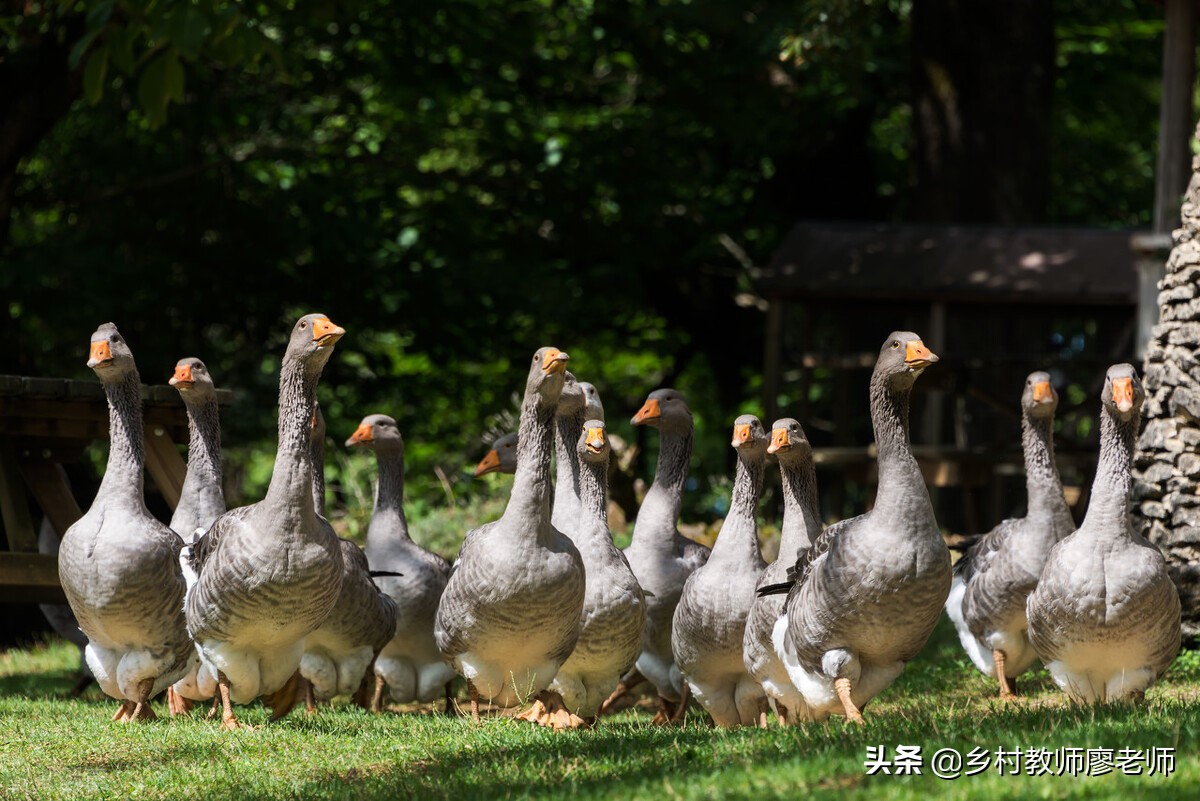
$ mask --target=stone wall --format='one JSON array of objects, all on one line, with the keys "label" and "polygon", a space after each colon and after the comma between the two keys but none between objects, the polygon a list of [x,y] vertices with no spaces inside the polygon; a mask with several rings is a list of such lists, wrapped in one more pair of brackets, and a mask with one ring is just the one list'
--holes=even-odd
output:
[{"label": "stone wall", "polygon": [[1193,157],[1193,174],[1182,206],[1181,227],[1174,232],[1174,241],[1158,297],[1160,316],[1148,346],[1143,369],[1147,395],[1144,411],[1147,423],[1139,439],[1135,468],[1133,518],[1148,538],[1163,550],[1172,576],[1181,592],[1184,638],[1200,641],[1200,157]]}]

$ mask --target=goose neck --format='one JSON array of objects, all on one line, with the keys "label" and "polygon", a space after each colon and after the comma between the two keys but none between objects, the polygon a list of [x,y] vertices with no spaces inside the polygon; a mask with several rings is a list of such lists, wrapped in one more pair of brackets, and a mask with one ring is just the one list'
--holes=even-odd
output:
[{"label": "goose neck", "polygon": [[552,521],[556,528],[565,531],[569,529],[579,517],[581,504],[580,473],[580,466],[576,451],[576,445],[583,429],[585,409],[581,408],[577,411],[563,414],[555,414],[555,447],[556,475],[552,515]]},{"label": "goose neck", "polygon": [[106,470],[97,497],[107,500],[120,500],[130,503],[144,504],[143,488],[144,440],[140,391],[140,378],[136,369],[131,369],[118,379],[103,382],[109,408],[109,432],[110,446]]},{"label": "goose neck", "polygon": [[598,462],[584,462],[580,467],[580,484],[581,508],[578,525],[574,534],[580,540],[601,536],[611,544],[608,528],[607,507],[607,481],[608,459]]},{"label": "goose neck", "polygon": [[[509,502],[504,513],[505,518],[517,518],[526,522],[549,522],[551,489],[550,472],[550,455],[554,430],[554,405],[543,403],[537,394],[530,392],[523,403],[519,427],[515,475]],[[538,532],[546,527],[537,525]]]},{"label": "goose neck", "polygon": [[886,375],[877,372],[872,376],[870,396],[872,419],[878,455],[878,491],[874,508],[888,516],[904,516],[915,503],[929,507],[928,495],[919,466],[912,452],[909,435],[909,413],[912,379],[898,377],[889,381]]},{"label": "goose neck", "polygon": [[[404,486],[404,467],[403,454],[396,450],[376,448],[376,454],[378,469],[378,478],[375,490],[373,520],[389,520],[395,523],[386,527],[389,533],[394,533],[405,539],[409,538],[406,519],[403,508]],[[367,540],[371,539],[370,532]]]},{"label": "goose neck", "polygon": [[296,508],[302,515],[315,516],[314,482],[311,429],[319,372],[311,373],[301,359],[285,356],[280,375],[278,435],[278,447],[272,475],[265,500],[267,507],[275,511]]},{"label": "goose neck", "polygon": [[719,562],[728,559],[762,561],[757,536],[757,509],[762,490],[765,470],[765,457],[760,453],[745,455],[739,453],[735,470],[735,478],[729,510],[713,548],[712,558]]},{"label": "goose neck", "polygon": [[1049,518],[1069,511],[1064,496],[1060,477],[1055,462],[1053,436],[1053,418],[1049,415],[1034,418],[1027,414],[1022,418],[1022,438],[1029,512],[1030,517]]},{"label": "goose neck", "polygon": [[693,432],[690,428],[684,431],[660,430],[660,446],[654,478],[639,510],[634,526],[633,541],[639,545],[653,545],[674,549],[675,540],[683,493],[688,474],[693,442]]},{"label": "goose neck", "polygon": [[1140,415],[1135,415],[1127,421],[1116,420],[1105,406],[1100,417],[1100,452],[1090,500],[1083,527],[1095,534],[1128,537],[1130,532],[1128,517],[1128,501],[1132,483],[1132,456]]},{"label": "goose neck", "polygon": [[779,459],[784,506],[784,513],[781,534],[779,557],[794,560],[801,549],[808,548],[821,532],[815,466],[811,458]]}]

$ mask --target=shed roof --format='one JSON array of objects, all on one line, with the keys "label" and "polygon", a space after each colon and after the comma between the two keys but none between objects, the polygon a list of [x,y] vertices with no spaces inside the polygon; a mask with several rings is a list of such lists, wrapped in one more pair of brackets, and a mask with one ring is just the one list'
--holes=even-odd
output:
[{"label": "shed roof", "polygon": [[1029,302],[1089,306],[1137,304],[1137,255],[1130,243],[1135,231],[1078,228],[1006,227],[800,222],[793,228],[757,281],[758,291],[768,298],[793,299],[813,298],[950,300],[958,302],[1021,303]]}]

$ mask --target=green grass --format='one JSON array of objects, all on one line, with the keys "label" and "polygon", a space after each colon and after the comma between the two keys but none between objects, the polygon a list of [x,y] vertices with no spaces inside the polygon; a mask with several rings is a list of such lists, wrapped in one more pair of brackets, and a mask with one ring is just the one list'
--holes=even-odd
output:
[{"label": "green grass", "polygon": [[[116,705],[93,689],[80,700],[64,698],[73,683],[76,651],[60,643],[0,654],[0,798],[526,798],[811,798],[916,799],[934,794],[950,798],[1196,798],[1200,775],[1200,653],[1184,653],[1142,707],[1114,706],[1083,709],[1066,706],[1044,672],[1022,679],[1022,700],[1006,706],[993,699],[994,687],[968,666],[945,620],[926,649],[892,688],[867,709],[867,726],[853,729],[840,720],[790,729],[720,731],[709,729],[695,712],[680,729],[651,728],[645,709],[628,710],[590,731],[553,733],[495,717],[480,726],[438,715],[391,712],[378,717],[341,705],[308,716],[301,710],[280,722],[230,734],[198,716],[125,727],[108,721]],[[867,745],[921,745],[926,757],[939,748],[1176,748],[1176,770],[1173,776],[1000,776],[995,771],[951,781],[923,776],[864,776]],[[266,712],[256,705],[238,713],[248,723],[265,724]]]}]

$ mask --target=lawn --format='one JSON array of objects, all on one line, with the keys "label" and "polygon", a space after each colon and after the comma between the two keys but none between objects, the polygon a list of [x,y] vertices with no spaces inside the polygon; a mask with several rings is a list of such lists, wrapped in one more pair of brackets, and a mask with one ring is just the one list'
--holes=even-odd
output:
[{"label": "lawn", "polygon": [[[789,729],[715,731],[694,711],[681,729],[651,728],[646,709],[630,709],[590,730],[555,734],[498,717],[478,727],[428,711],[372,715],[340,704],[311,716],[297,710],[281,722],[226,734],[200,716],[129,726],[108,722],[116,705],[93,689],[79,701],[65,697],[72,684],[77,651],[58,642],[0,654],[0,798],[382,798],[802,798],[916,799],[935,794],[950,798],[1200,798],[1200,652],[1186,652],[1140,708],[1121,706],[1082,709],[1066,706],[1044,672],[1022,679],[1022,699],[1007,706],[993,699],[994,687],[969,667],[946,620],[924,651],[890,690],[868,708],[865,728],[849,728],[841,720]],[[1024,749],[1176,749],[1173,775],[1125,775],[1120,757],[1107,775],[1023,775],[1001,774],[994,763],[977,775],[947,781],[931,775],[930,755],[946,747],[965,753],[976,747],[990,751]],[[923,775],[866,775],[867,747],[885,745],[889,759],[898,745],[922,746]],[[241,712],[245,722],[265,725],[266,713],[256,705]]]}]

